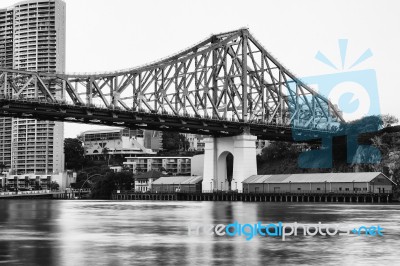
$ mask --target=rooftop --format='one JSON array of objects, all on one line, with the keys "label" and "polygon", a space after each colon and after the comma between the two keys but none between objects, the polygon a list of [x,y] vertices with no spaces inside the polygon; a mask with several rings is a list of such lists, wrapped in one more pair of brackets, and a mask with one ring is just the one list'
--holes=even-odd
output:
[{"label": "rooftop", "polygon": [[204,177],[200,176],[169,176],[167,177],[162,177],[153,182],[153,185],[157,185],[165,184],[163,185],[170,184],[178,184],[182,185],[187,184],[196,184],[202,181]]},{"label": "rooftop", "polygon": [[244,180],[243,183],[308,183],[341,182],[354,182],[358,183],[365,182],[370,182],[374,179],[380,175],[394,183],[381,172],[358,172],[356,173],[316,173],[294,174],[270,175],[253,175]]},{"label": "rooftop", "polygon": [[124,130],[124,128],[108,128],[106,129],[97,129],[84,131],[80,133],[80,135],[93,134],[110,133],[116,132],[120,132]]}]

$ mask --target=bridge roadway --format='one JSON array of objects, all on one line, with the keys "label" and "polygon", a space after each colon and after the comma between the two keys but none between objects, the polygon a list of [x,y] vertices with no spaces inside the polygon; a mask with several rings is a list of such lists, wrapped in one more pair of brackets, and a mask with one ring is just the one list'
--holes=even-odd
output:
[{"label": "bridge roadway", "polygon": [[[233,120],[220,120],[216,118],[206,118],[191,116],[179,116],[168,114],[162,114],[142,111],[130,111],[119,109],[110,109],[102,107],[89,106],[83,105],[79,106],[62,103],[50,103],[45,101],[8,99],[0,99],[0,116],[27,118],[90,124],[99,124],[111,126],[122,126],[134,129],[138,128],[165,131],[182,132],[214,136],[219,137],[239,135],[249,129],[249,133],[256,136],[260,139],[288,141],[294,141],[293,128],[289,126],[262,123],[244,122]],[[319,142],[321,136],[326,136],[330,133],[325,130],[316,129],[296,128],[294,133],[300,135],[308,142]],[[359,141],[364,144],[370,144],[372,138],[386,133],[391,133],[400,132],[400,126],[388,127],[376,132],[371,132],[361,133],[359,137]]]},{"label": "bridge roadway", "polygon": [[[164,131],[182,132],[214,136],[219,137],[239,135],[246,132],[258,137],[259,139],[293,141],[293,131],[291,126],[285,126],[272,124],[249,122],[243,122],[235,120],[222,120],[211,117],[207,118],[191,116],[180,116],[164,113],[165,114],[141,111],[129,111],[116,108],[113,109],[82,105],[71,105],[63,103],[40,101],[36,100],[0,99],[0,116],[17,117],[29,119],[29,118],[41,120],[63,121],[90,124],[99,124],[111,126],[121,126],[133,129],[137,128]],[[307,139],[318,139],[322,134],[326,135],[328,131],[314,129],[300,128],[296,128],[296,134],[308,135]]]}]

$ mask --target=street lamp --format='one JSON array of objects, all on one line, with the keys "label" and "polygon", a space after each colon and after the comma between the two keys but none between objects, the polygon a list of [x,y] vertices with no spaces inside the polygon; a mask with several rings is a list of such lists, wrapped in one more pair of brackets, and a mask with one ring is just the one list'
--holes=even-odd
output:
[{"label": "street lamp", "polygon": [[210,185],[211,188],[212,193],[213,191],[213,183],[214,179],[212,178],[210,182],[211,186]]}]

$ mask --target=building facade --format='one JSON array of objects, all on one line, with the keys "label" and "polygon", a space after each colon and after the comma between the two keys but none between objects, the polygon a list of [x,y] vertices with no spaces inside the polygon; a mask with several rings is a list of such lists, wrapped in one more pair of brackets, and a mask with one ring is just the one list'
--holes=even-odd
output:
[{"label": "building facade", "polygon": [[36,174],[14,175],[9,175],[6,177],[0,177],[0,191],[13,191],[20,190],[18,191],[31,190],[47,190],[51,189],[51,183],[56,182],[59,186],[59,190],[64,190],[69,187],[71,184],[76,182],[76,173],[70,171],[66,171],[61,173],[49,175],[41,174],[43,175]]},{"label": "building facade", "polygon": [[[0,9],[0,65],[3,67],[29,71],[38,71],[52,73],[65,71],[65,22],[66,12],[65,3],[60,0],[49,0],[43,1],[37,0],[20,2],[8,8]],[[10,170],[10,174],[57,174],[64,171],[64,126],[63,122],[39,121],[32,119],[0,118],[0,163],[7,165]],[[22,93],[26,97],[36,97],[36,91],[28,86]],[[51,87],[54,97],[60,99],[61,95]]]},{"label": "building facade", "polygon": [[153,170],[148,172],[147,172],[134,176],[134,188],[135,192],[144,192],[151,191],[151,189],[153,182],[161,177],[166,176],[168,176],[164,173],[157,171]]},{"label": "building facade", "polygon": [[367,193],[371,192],[376,193],[391,193],[394,182],[392,181],[383,174],[379,172],[359,172],[355,173],[318,173],[296,174],[268,175],[254,175],[249,177],[243,181],[243,192],[248,193],[334,193]]},{"label": "building facade", "polygon": [[203,140],[204,140],[204,136],[190,133],[182,133],[188,141],[189,142],[189,146],[188,150],[191,151],[204,151],[205,144]]},{"label": "building facade", "polygon": [[151,192],[162,193],[181,192],[185,192],[196,193],[194,192],[201,193],[202,191],[202,184],[203,178],[200,176],[174,176],[172,177],[162,177],[153,182],[151,188]]},{"label": "building facade", "polygon": [[152,148],[158,148],[154,143],[159,142],[161,143],[161,135],[153,133],[157,131],[130,130],[130,129],[113,128],[115,129],[88,130],[80,134],[79,138],[84,144],[85,156],[92,157],[101,157],[105,155],[105,153],[109,155],[120,155],[126,157],[140,155],[150,155],[156,153],[157,149],[153,150]]},{"label": "building facade", "polygon": [[161,170],[173,175],[182,174],[189,174],[190,176],[191,170],[191,157],[127,157],[126,162],[122,163],[134,173],[147,172],[154,170],[161,171]]}]

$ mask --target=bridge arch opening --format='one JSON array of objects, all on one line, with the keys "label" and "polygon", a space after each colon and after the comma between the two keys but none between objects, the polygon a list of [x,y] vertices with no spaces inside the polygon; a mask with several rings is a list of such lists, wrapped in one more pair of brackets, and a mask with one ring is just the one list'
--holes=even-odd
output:
[{"label": "bridge arch opening", "polygon": [[227,151],[224,151],[219,155],[218,160],[218,183],[214,185],[216,185],[218,189],[216,190],[232,190],[233,168],[234,161],[234,157],[232,153]]}]

